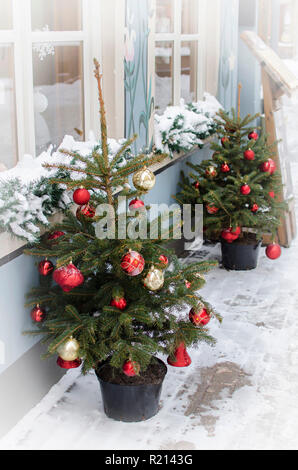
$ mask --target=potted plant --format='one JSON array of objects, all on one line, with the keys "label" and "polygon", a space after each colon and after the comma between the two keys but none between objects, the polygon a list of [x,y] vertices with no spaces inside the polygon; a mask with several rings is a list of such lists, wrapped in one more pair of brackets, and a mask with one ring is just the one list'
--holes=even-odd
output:
[{"label": "potted plant", "polygon": [[214,152],[211,159],[205,160],[199,164],[187,163],[192,170],[188,178],[182,174],[181,190],[176,199],[181,203],[204,204],[204,227],[205,237],[214,240],[221,239],[222,259],[225,268],[235,270],[245,270],[254,269],[257,265],[258,255],[263,233],[269,233],[273,241],[266,251],[267,256],[273,259],[279,258],[281,251],[279,245],[273,242],[286,204],[280,202],[278,194],[281,190],[280,175],[276,170],[273,146],[268,145],[266,135],[257,133],[252,124],[258,117],[248,115],[243,119],[233,110],[230,114],[221,109],[216,120],[218,141],[211,143],[211,148]]},{"label": "potted plant", "polygon": [[[118,168],[117,164],[123,152],[132,141],[127,141],[113,158],[109,157],[105,112],[98,64],[95,60],[95,75],[98,83],[101,123],[101,143],[86,157],[74,152],[63,152],[73,158],[73,163],[46,165],[50,168],[69,171],[69,175],[80,175],[78,179],[53,177],[51,184],[62,184],[69,190],[74,190],[73,197],[77,209],[75,214],[71,211],[66,211],[62,222],[55,225],[50,235],[46,234],[40,242],[28,249],[27,254],[44,258],[39,264],[40,285],[29,293],[28,307],[32,308],[31,316],[38,329],[28,333],[42,335],[48,344],[48,355],[58,355],[57,364],[66,369],[82,366],[83,374],[94,369],[99,380],[106,414],[112,418],[125,421],[137,421],[149,418],[158,412],[161,387],[168,368],[156,355],[167,354],[170,366],[185,367],[191,363],[186,347],[201,341],[214,342],[207,332],[206,326],[213,315],[220,319],[196,292],[206,283],[202,275],[217,264],[211,261],[182,266],[172,252],[164,247],[161,234],[154,239],[142,238],[135,239],[127,236],[128,225],[139,223],[140,212],[146,213],[142,196],[155,184],[155,177],[148,166],[162,160],[166,155],[138,155]],[[124,213],[118,203],[118,195],[129,197],[129,208]],[[99,229],[101,225],[112,230],[106,238]],[[127,186],[128,175],[133,175],[134,190]],[[190,310],[188,316],[176,314],[188,306]],[[119,236],[119,230],[124,228],[126,236]],[[99,213],[104,203],[106,214]],[[116,188],[121,191],[115,195]]]}]

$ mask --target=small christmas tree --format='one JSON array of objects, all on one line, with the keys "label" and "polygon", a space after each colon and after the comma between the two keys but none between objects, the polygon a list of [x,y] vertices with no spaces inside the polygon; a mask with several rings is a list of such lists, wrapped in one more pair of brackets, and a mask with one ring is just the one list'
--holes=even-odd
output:
[{"label": "small christmas tree", "polygon": [[[65,212],[63,221],[55,225],[51,234],[46,234],[41,241],[26,252],[31,255],[45,258],[39,264],[40,286],[31,290],[27,306],[33,308],[31,314],[38,329],[27,333],[43,335],[44,342],[49,343],[47,356],[58,354],[58,364],[65,368],[77,367],[83,361],[82,369],[84,373],[106,360],[123,375],[134,376],[145,370],[156,353],[168,354],[171,365],[186,366],[190,362],[185,347],[202,341],[213,342],[213,338],[209,336],[206,326],[213,314],[218,317],[196,291],[206,283],[202,275],[217,264],[209,261],[182,266],[172,251],[164,247],[161,232],[156,239],[143,239],[117,238],[118,230],[123,221],[118,203],[118,195],[132,199],[128,209],[126,227],[136,216],[133,210],[145,207],[141,197],[154,185],[155,177],[148,167],[164,159],[167,155],[152,155],[140,154],[118,169],[117,164],[126,148],[132,143],[133,139],[127,141],[113,159],[109,159],[105,112],[98,61],[95,61],[95,76],[98,83],[101,127],[101,145],[92,151],[91,158],[84,157],[76,152],[64,152],[83,163],[81,168],[69,165],[45,165],[49,167],[68,171],[70,175],[79,172],[83,177],[79,180],[68,177],[51,179],[52,184],[62,184],[69,190],[75,190],[72,197],[77,205],[76,215],[70,211]],[[115,212],[115,237],[105,238],[97,236],[96,224],[103,220],[103,216],[96,216],[96,207],[109,203],[110,219]],[[178,314],[186,305],[191,308],[189,318]],[[134,189],[129,188],[128,177],[133,174]]]},{"label": "small christmas tree", "polygon": [[274,153],[274,146],[268,146],[266,134],[259,135],[251,125],[260,115],[251,116],[247,115],[244,119],[240,118],[240,102],[237,116],[234,109],[230,114],[221,109],[218,113],[217,124],[217,135],[219,142],[212,143],[211,147],[214,151],[211,159],[205,160],[199,164],[187,163],[192,170],[188,178],[182,172],[181,191],[176,198],[180,203],[204,204],[204,224],[206,237],[214,240],[222,236],[227,242],[232,242],[238,239],[243,242],[252,238],[256,240],[260,239],[264,233],[270,233],[273,239],[275,238],[285,204],[280,202],[278,195],[282,188],[280,175],[276,170],[276,165],[273,159]]}]

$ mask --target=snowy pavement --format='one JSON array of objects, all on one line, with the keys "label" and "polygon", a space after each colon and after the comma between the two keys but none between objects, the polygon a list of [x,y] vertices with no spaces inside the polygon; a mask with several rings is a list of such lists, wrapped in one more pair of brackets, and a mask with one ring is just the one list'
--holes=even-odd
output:
[{"label": "snowy pavement", "polygon": [[[170,366],[164,383],[159,414],[150,420],[142,423],[122,423],[108,419],[104,414],[98,383],[94,373],[82,378],[77,370],[70,371],[48,394],[0,443],[0,449],[156,449],[190,450],[195,449],[298,449],[298,293],[297,289],[298,257],[298,239],[290,249],[284,249],[280,260],[272,261],[266,258],[263,249],[258,268],[254,271],[244,272],[228,272],[219,268],[208,274],[206,286],[201,292],[223,316],[223,322],[220,326],[214,319],[211,323],[211,333],[217,340],[215,347],[204,345],[190,351],[192,365],[188,368],[178,370]],[[217,247],[208,248],[200,255],[219,258],[221,250]],[[295,188],[298,184],[298,163],[292,163]]]}]

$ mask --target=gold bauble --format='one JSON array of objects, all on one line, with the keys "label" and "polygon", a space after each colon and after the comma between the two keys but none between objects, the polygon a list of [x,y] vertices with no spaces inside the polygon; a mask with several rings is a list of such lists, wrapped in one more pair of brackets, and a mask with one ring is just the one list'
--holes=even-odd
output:
[{"label": "gold bauble", "polygon": [[78,341],[75,338],[71,337],[63,343],[57,350],[58,353],[61,358],[66,361],[72,361],[78,358],[79,350],[80,346]]},{"label": "gold bauble", "polygon": [[147,168],[143,168],[139,170],[133,175],[133,183],[136,189],[143,192],[147,192],[153,188],[155,184],[156,178],[153,172]]},{"label": "gold bauble", "polygon": [[144,284],[148,289],[152,291],[156,291],[162,288],[164,284],[164,276],[163,271],[152,266],[149,271],[145,279],[144,280]]}]

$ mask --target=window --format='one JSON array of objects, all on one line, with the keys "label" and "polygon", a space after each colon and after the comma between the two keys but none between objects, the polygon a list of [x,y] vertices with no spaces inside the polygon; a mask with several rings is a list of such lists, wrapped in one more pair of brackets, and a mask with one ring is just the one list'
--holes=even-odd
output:
[{"label": "window", "polygon": [[[213,1],[211,9],[206,0],[156,0],[155,39],[155,103],[157,112],[162,113],[168,105],[179,105],[181,97],[187,102],[196,101],[202,97],[204,91],[209,87],[206,85],[207,75],[213,80],[212,85],[217,81],[218,51],[219,43],[216,39],[219,35],[219,4],[217,0]],[[207,56],[207,48],[213,63],[212,65]],[[210,27],[208,32],[208,23]]]},{"label": "window", "polygon": [[[100,34],[103,15],[107,29],[111,15],[106,14],[107,2],[102,0],[0,0],[0,171],[12,168],[20,157],[26,153],[37,156],[51,144],[57,147],[61,142],[65,134],[71,135],[77,140],[88,138],[90,130],[99,132],[98,103],[96,85],[93,75],[93,56],[102,61],[101,49],[104,45]],[[115,95],[110,79],[106,83],[110,95]],[[113,7],[121,16],[121,8],[117,10],[113,4],[120,0],[110,0],[109,8]],[[105,67],[111,69],[114,65],[110,63]]]}]

